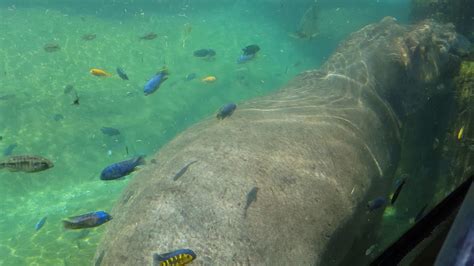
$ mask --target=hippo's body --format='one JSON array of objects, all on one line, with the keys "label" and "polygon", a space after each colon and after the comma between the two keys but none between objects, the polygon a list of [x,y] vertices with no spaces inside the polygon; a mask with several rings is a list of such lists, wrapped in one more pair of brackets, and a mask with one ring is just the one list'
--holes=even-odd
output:
[{"label": "hippo's body", "polygon": [[[422,102],[420,95],[429,92],[427,88],[444,74],[442,67],[451,63],[450,45],[457,37],[452,27],[425,21],[412,27],[398,25],[393,18],[386,18],[379,23],[367,26],[350,36],[320,69],[303,73],[277,93],[240,104],[234,114],[223,123],[213,119],[206,120],[188,129],[173,140],[155,156],[160,165],[151,165],[138,174],[125,191],[113,211],[114,218],[97,251],[96,259],[101,257],[101,265],[151,265],[154,253],[163,253],[186,248],[196,252],[196,265],[329,265],[343,258],[367,222],[366,204],[369,199],[386,194],[399,158],[400,130],[407,109]],[[191,160],[199,161],[175,182],[171,177]],[[258,186],[258,197],[245,209],[249,191]],[[338,241],[335,236],[344,232],[344,241]],[[425,47],[423,54],[418,50]]]}]

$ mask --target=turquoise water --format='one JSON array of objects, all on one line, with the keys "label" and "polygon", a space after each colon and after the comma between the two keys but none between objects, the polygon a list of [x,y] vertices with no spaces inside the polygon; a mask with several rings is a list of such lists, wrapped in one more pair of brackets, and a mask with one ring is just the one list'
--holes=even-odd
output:
[{"label": "turquoise water", "polygon": [[[88,265],[106,225],[91,230],[67,231],[62,228],[61,220],[67,217],[97,210],[111,211],[114,203],[133,175],[121,180],[106,182],[99,180],[100,171],[109,164],[139,154],[153,154],[181,131],[200,120],[213,116],[218,108],[228,102],[239,102],[275,91],[300,72],[320,66],[336,47],[338,43],[352,32],[387,15],[395,16],[402,22],[407,21],[407,13],[403,6],[362,0],[360,5],[340,3],[322,6],[319,22],[320,34],[312,40],[301,40],[291,36],[310,1],[293,3],[262,1],[254,5],[245,2],[196,4],[186,1],[175,4],[156,3],[152,5],[128,4],[86,4],[75,6],[57,1],[48,5],[30,4],[10,2],[0,5],[0,96],[10,95],[0,101],[0,152],[16,142],[13,154],[36,154],[51,159],[55,165],[53,169],[33,174],[1,170],[0,175],[1,212],[0,221],[0,265]],[[146,81],[164,65],[170,70],[169,79],[152,95],[144,96],[142,90]],[[236,64],[242,48],[250,44],[258,44],[261,48],[257,58],[245,64]],[[203,60],[193,56],[193,50],[212,47],[217,53],[215,60]],[[74,95],[63,93],[66,85],[72,85],[80,98],[80,105],[73,105]],[[117,128],[122,133],[118,136],[106,136],[99,130],[103,126]],[[97,77],[89,73],[90,68],[100,68],[114,75],[110,77]],[[130,81],[121,80],[114,71],[120,65],[128,74]],[[44,216],[48,217],[43,228],[35,233],[34,224]],[[139,37],[150,32],[157,33],[157,39],[140,41]],[[59,45],[60,51],[47,52],[42,48],[50,43]],[[200,79],[212,75],[218,79],[213,83],[203,83]],[[81,39],[84,34],[96,34],[96,39],[88,41]],[[188,81],[184,77],[195,72],[196,79]],[[57,121],[53,118],[58,114],[64,118]]]}]

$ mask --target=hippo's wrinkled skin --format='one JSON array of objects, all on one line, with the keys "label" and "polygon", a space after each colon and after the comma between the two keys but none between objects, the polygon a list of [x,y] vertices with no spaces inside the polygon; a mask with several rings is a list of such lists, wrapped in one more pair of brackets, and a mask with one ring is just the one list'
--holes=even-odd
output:
[{"label": "hippo's wrinkled skin", "polygon": [[[452,26],[425,21],[413,26],[401,26],[392,18],[385,18],[379,23],[367,26],[350,36],[336,51],[320,69],[303,73],[278,92],[268,96],[239,104],[239,109],[223,123],[213,119],[206,120],[186,130],[167,145],[155,157],[160,164],[147,167],[137,175],[125,191],[112,212],[114,217],[97,251],[95,261],[100,257],[102,265],[151,265],[152,253],[162,253],[184,248],[192,249],[197,255],[196,265],[329,265],[344,257],[362,227],[367,225],[364,207],[369,199],[385,193],[399,158],[400,130],[406,114],[427,99],[433,86],[456,64],[456,56],[452,52],[457,36]],[[178,180],[173,182],[172,178],[190,159],[199,161]],[[247,194],[254,187],[258,187],[258,199],[251,204],[244,215]],[[334,235],[341,230],[345,230],[343,241],[338,241]],[[337,248],[328,250],[329,243]]]}]

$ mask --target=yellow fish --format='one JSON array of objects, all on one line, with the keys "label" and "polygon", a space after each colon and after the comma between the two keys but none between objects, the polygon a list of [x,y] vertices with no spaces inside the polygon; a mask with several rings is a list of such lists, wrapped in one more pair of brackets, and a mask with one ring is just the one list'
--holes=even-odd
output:
[{"label": "yellow fish", "polygon": [[111,74],[106,72],[106,71],[100,69],[92,68],[90,71],[91,74],[95,76],[111,76]]},{"label": "yellow fish", "polygon": [[211,83],[217,80],[218,79],[214,76],[208,76],[206,77],[201,80],[202,82]]},{"label": "yellow fish", "polygon": [[457,137],[459,141],[460,140],[461,140],[463,136],[464,126],[459,130]]}]

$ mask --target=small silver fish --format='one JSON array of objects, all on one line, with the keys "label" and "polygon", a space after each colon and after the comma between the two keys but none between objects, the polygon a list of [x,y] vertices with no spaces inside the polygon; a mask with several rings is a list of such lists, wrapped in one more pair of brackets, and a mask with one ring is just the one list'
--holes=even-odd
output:
[{"label": "small silver fish", "polygon": [[174,182],[175,181],[183,175],[184,175],[184,173],[188,170],[189,166],[197,162],[197,160],[193,160],[195,161],[192,161],[187,164],[177,173],[175,175],[173,178]]}]

